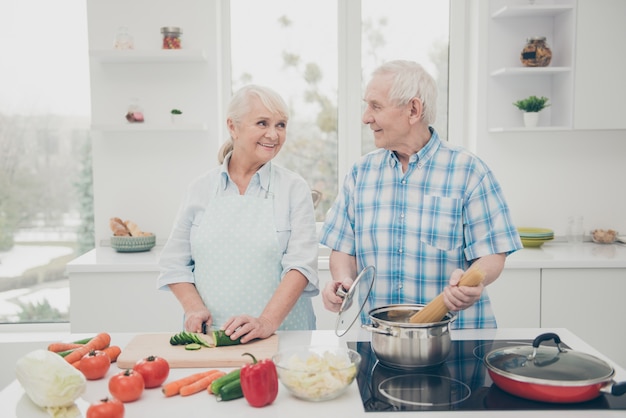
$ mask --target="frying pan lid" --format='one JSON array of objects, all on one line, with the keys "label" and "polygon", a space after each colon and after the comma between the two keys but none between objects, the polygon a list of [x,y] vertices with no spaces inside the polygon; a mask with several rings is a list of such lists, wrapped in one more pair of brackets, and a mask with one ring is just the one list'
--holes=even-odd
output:
[{"label": "frying pan lid", "polygon": [[[606,362],[592,355],[562,348],[560,339],[557,334],[547,333],[539,336],[534,340],[533,345],[505,347],[496,349],[488,353],[485,357],[485,365],[494,372],[506,377],[519,381],[547,384],[556,384],[568,386],[582,385],[605,382],[611,379],[615,372],[613,368]],[[554,338],[557,346],[540,346],[541,343]]]}]

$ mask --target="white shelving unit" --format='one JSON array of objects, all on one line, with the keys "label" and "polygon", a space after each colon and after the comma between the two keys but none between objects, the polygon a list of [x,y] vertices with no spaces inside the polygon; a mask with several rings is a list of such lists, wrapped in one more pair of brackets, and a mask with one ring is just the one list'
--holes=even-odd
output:
[{"label": "white shelving unit", "polygon": [[145,133],[168,132],[198,132],[207,131],[208,128],[206,124],[195,124],[181,123],[166,125],[168,124],[126,123],[128,124],[121,123],[119,124],[92,124],[91,129],[95,131],[106,133]]},{"label": "white shelving unit", "polygon": [[[116,216],[134,220],[146,230],[155,233],[158,242],[164,242],[169,234],[185,190],[190,182],[217,163],[216,157],[221,133],[218,129],[225,124],[220,114],[222,69],[219,59],[224,42],[219,38],[222,2],[199,0],[179,0],[174,8],[169,0],[151,0],[149,14],[144,3],[121,0],[94,1],[87,1],[91,98],[95,234],[97,248],[110,238],[109,218]],[[182,49],[162,49],[162,35],[159,29],[164,26],[178,26],[183,30]],[[123,25],[133,40],[134,50],[115,50],[117,35]],[[131,104],[136,104],[143,110],[144,123],[129,123],[125,117]],[[171,109],[180,109],[183,117],[172,121]],[[148,285],[143,291],[154,291]]]},{"label": "white shelving unit", "polygon": [[94,50],[90,51],[90,57],[101,63],[152,63],[159,62],[163,63],[170,62],[207,62],[207,53],[203,50],[191,50],[179,49],[177,50],[148,50],[144,51],[140,50]]},{"label": "white shelving unit", "polygon": [[[487,124],[489,132],[503,132],[567,130],[572,128],[574,87],[575,15],[575,0],[566,0],[557,4],[537,1],[533,4],[512,0],[491,0],[488,28],[489,49],[488,58],[487,108]],[[552,61],[548,67],[524,67],[520,61],[519,57],[528,37],[545,36],[552,53]],[[532,95],[549,97],[550,106],[541,112],[539,126],[531,129],[523,127],[522,113],[512,104],[516,101]]]},{"label": "white shelving unit", "polygon": [[[123,133],[194,132],[202,132],[208,129],[205,121],[197,122],[197,115],[189,117],[185,104],[164,104],[162,96],[170,97],[177,90],[192,93],[194,86],[185,83],[190,74],[198,74],[198,68],[205,68],[208,63],[206,50],[124,50],[106,49],[90,51],[92,66],[99,66],[97,74],[101,74],[102,83],[106,83],[107,87],[101,91],[106,99],[97,103],[103,103],[102,110],[94,112],[94,122],[91,129],[103,133]],[[145,123],[126,123],[123,118],[125,103],[132,97],[139,97],[143,108],[144,100],[150,108]],[[170,123],[169,112],[173,106],[184,109],[185,120],[177,123]],[[125,92],[134,90],[136,94],[131,96]],[[109,115],[116,115],[114,119]]]}]

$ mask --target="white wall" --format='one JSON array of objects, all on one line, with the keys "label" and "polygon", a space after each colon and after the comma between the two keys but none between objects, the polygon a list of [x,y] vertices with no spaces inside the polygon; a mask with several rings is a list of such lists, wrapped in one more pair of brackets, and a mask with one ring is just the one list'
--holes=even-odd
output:
[{"label": "white wall", "polygon": [[[584,227],[587,231],[597,228],[612,228],[626,234],[626,203],[624,161],[626,154],[626,130],[587,130],[492,133],[488,131],[486,109],[487,65],[487,36],[488,2],[479,0],[472,3],[473,8],[468,14],[469,32],[476,41],[473,52],[468,56],[468,90],[475,93],[466,98],[466,116],[472,129],[468,133],[468,141],[475,152],[486,161],[498,178],[505,192],[515,223],[519,226],[545,227],[554,229],[556,234],[563,236],[567,234],[567,218],[572,215],[584,217]],[[622,68],[626,64],[626,57],[624,53],[623,37],[615,36],[594,44],[600,56],[608,56]],[[602,63],[598,63],[596,77],[581,79],[582,75],[575,74],[578,78],[575,83],[623,83],[623,80],[607,80]],[[615,4],[610,1],[578,0],[578,5],[592,3],[594,7],[605,7],[605,14],[613,14]],[[597,17],[602,13],[597,13],[592,17],[598,21],[586,22],[584,27],[600,27],[605,23]],[[578,13],[577,19],[590,19],[589,13]],[[603,103],[598,103],[597,108],[601,111]]]}]

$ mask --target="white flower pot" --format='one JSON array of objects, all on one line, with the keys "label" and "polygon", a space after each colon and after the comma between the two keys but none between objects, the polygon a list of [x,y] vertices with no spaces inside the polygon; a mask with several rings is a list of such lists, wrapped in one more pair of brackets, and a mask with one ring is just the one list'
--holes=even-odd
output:
[{"label": "white flower pot", "polygon": [[539,116],[539,112],[524,112],[523,114],[524,126],[528,128],[536,127],[538,124]]}]

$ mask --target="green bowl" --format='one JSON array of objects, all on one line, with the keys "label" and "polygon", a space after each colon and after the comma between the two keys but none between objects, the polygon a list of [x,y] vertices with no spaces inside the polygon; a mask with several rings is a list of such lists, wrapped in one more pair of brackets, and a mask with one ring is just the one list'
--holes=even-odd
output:
[{"label": "green bowl", "polygon": [[111,247],[120,252],[139,252],[148,251],[156,245],[156,235],[149,235],[147,236],[140,236],[136,237],[128,236],[115,236],[111,237]]},{"label": "green bowl", "polygon": [[552,240],[554,238],[544,239],[532,239],[521,237],[520,238],[525,249],[526,248],[536,248],[541,247],[544,243]]}]

